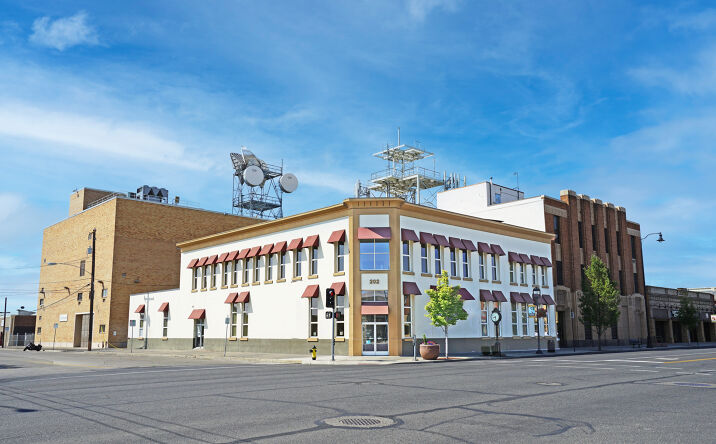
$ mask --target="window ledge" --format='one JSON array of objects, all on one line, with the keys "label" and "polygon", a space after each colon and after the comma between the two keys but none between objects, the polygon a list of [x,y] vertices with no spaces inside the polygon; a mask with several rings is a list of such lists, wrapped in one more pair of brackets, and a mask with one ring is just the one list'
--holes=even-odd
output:
[{"label": "window ledge", "polygon": [[162,337],[161,340],[164,341],[168,341],[168,337]]},{"label": "window ledge", "polygon": [[276,283],[281,283],[286,282],[286,279],[278,279],[277,278]]},{"label": "window ledge", "polygon": [[274,282],[271,280],[266,280],[268,281],[264,281],[264,284],[271,284]]},{"label": "window ledge", "polygon": [[335,272],[334,271],[333,276],[343,276],[345,275],[345,271],[341,271],[343,272]]},{"label": "window ledge", "polygon": [[450,279],[453,280],[461,280],[461,278],[457,276],[450,276]]},{"label": "window ledge", "polygon": [[250,285],[249,283],[242,283],[241,285],[242,287],[246,287]]},{"label": "window ledge", "polygon": [[486,279],[479,279],[479,282],[486,283],[487,283],[490,281]]},{"label": "window ledge", "polygon": [[204,292],[208,290],[205,288],[203,288],[199,291]]},{"label": "window ledge", "polygon": [[415,275],[415,273],[411,271],[403,271],[401,272],[405,275],[411,275],[411,276]]},{"label": "window ledge", "polygon": [[237,341],[237,338],[235,337],[231,337],[227,339],[230,341]]},{"label": "window ledge", "polygon": [[520,286],[527,287],[528,287],[528,284],[520,284]]},{"label": "window ledge", "polygon": [[306,278],[309,279],[316,279],[320,276],[316,275],[310,275]]},{"label": "window ledge", "polygon": [[311,338],[307,338],[307,342],[318,342],[318,338],[316,337],[309,337]]},{"label": "window ledge", "polygon": [[463,277],[463,280],[468,281],[473,281],[473,279],[469,277],[465,277],[464,279]]},{"label": "window ledge", "polygon": [[433,275],[428,273],[421,273],[421,276],[424,277],[433,277]]},{"label": "window ledge", "polygon": [[548,288],[550,287],[546,285],[542,285],[541,288],[549,289]]},{"label": "window ledge", "polygon": [[292,282],[297,281],[299,281],[303,279],[302,277],[294,277],[293,279],[292,277]]},{"label": "window ledge", "polygon": [[245,337],[241,337],[240,339],[239,337],[239,341],[248,341],[249,338]]},{"label": "window ledge", "polygon": [[221,289],[226,289],[229,287],[227,285],[223,285],[222,284]]},{"label": "window ledge", "polygon": [[238,287],[238,284],[233,284],[229,287],[234,288]]},{"label": "window ledge", "polygon": [[494,284],[501,284],[502,282],[498,280],[494,281],[491,282]]},{"label": "window ledge", "polygon": [[251,285],[253,286],[260,285],[260,282],[253,282]]},{"label": "window ledge", "polygon": [[194,293],[199,291],[196,289],[192,289],[191,292]]},{"label": "window ledge", "polygon": [[345,342],[345,338],[343,337],[336,337],[335,340],[337,342]]},{"label": "window ledge", "polygon": [[442,277],[442,275],[440,274],[436,274],[434,275],[433,276],[433,277],[438,278]]},{"label": "window ledge", "polygon": [[218,288],[216,287],[211,287],[210,290],[215,290]]}]

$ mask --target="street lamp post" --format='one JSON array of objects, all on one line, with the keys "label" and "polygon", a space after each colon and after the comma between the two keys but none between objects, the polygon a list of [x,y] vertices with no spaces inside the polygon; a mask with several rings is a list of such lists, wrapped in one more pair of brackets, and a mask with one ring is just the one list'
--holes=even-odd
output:
[{"label": "street lamp post", "polygon": [[[539,316],[539,312],[536,308],[535,315],[535,320],[537,329],[538,347],[536,354],[543,354],[541,347],[540,335]],[[534,302],[537,307],[539,306],[539,299],[541,295],[541,289],[536,285],[533,289],[533,294],[532,294]]]},{"label": "street lamp post", "polygon": [[[648,293],[646,289],[644,272],[642,272],[642,284],[644,289],[645,311],[646,322],[647,332],[647,348],[654,348],[653,340],[651,334],[650,309],[649,298]],[[658,234],[657,242],[661,243],[665,241],[663,237],[661,232],[652,232],[641,238],[642,241],[649,237],[649,236]],[[642,258],[642,265],[643,263],[643,256]]]}]

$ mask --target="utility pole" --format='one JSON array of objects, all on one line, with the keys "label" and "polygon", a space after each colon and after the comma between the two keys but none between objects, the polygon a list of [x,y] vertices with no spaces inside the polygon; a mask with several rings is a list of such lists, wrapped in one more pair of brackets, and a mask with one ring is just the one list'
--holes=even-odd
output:
[{"label": "utility pole", "polygon": [[94,313],[94,286],[95,274],[96,244],[96,227],[90,234],[92,242],[91,249],[91,277],[89,297],[89,304],[90,302],[89,311],[89,322],[88,345],[88,351],[92,350],[93,329]]},{"label": "utility pole", "polygon": [[7,301],[7,297],[5,297],[3,315],[3,322],[2,331],[0,335],[1,337],[1,342],[0,346],[2,346],[2,348],[5,348],[5,341],[6,321],[6,317]]}]

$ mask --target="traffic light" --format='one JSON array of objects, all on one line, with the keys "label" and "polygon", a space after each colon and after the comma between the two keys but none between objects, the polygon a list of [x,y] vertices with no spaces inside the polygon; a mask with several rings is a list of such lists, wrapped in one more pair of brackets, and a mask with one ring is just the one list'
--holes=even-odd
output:
[{"label": "traffic light", "polygon": [[326,291],[326,307],[329,308],[335,308],[335,290],[332,288],[327,288]]}]

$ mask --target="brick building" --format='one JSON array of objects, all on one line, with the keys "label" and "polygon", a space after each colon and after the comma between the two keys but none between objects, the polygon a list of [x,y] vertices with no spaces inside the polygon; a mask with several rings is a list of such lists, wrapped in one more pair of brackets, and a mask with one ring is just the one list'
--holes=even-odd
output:
[{"label": "brick building", "polygon": [[553,273],[555,300],[557,304],[557,332],[561,347],[571,346],[573,341],[580,345],[596,343],[597,337],[594,329],[579,322],[578,302],[582,292],[584,269],[592,255],[596,255],[605,262],[610,271],[611,278],[617,283],[621,296],[621,314],[617,325],[613,326],[603,337],[607,343],[627,343],[631,340],[647,340],[644,294],[644,270],[641,241],[640,224],[627,220],[626,209],[570,190],[561,190],[559,199],[543,195],[524,199],[523,192],[488,182],[476,184],[438,193],[437,203],[439,208],[491,219],[548,232],[557,235],[552,242]]},{"label": "brick building", "polygon": [[[714,294],[712,293],[682,288],[677,289],[652,286],[645,286],[648,295],[650,314],[650,321],[653,337],[657,343],[676,343],[707,342],[716,341],[716,323],[712,320],[712,316],[716,315],[716,308],[714,304]],[[698,325],[691,332],[677,320],[677,313],[681,306],[681,297],[687,297],[698,311]]]},{"label": "brick building", "polygon": [[87,252],[91,242],[88,238],[90,232],[96,228],[96,257],[93,347],[113,346],[126,347],[129,294],[144,291],[152,291],[178,287],[180,253],[176,246],[177,242],[253,224],[257,220],[215,212],[169,204],[167,196],[139,196],[85,188],[71,193],[68,218],[45,229],[43,237],[36,329],[36,342],[47,346],[52,344],[54,323],[58,324],[55,343],[59,347],[86,347],[89,323],[89,289],[91,257]]}]

